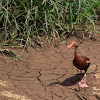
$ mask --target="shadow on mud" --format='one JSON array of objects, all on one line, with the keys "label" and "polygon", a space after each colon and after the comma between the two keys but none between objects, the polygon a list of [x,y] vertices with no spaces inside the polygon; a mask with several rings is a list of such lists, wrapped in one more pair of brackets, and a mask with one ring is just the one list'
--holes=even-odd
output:
[{"label": "shadow on mud", "polygon": [[68,78],[61,83],[60,84],[60,85],[65,86],[71,86],[76,84],[76,82],[80,80],[80,74],[77,74],[73,76]]},{"label": "shadow on mud", "polygon": [[80,80],[81,75],[79,74],[77,74],[73,76],[68,78],[62,82],[61,83],[59,82],[54,82],[48,85],[50,86],[58,84],[64,86],[71,86],[76,84],[76,82]]}]

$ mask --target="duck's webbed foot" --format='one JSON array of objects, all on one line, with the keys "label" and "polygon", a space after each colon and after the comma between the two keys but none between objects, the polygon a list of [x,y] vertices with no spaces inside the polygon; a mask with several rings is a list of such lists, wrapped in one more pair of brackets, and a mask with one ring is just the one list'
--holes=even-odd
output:
[{"label": "duck's webbed foot", "polygon": [[82,79],[76,83],[79,84],[77,85],[84,84],[84,80]]}]

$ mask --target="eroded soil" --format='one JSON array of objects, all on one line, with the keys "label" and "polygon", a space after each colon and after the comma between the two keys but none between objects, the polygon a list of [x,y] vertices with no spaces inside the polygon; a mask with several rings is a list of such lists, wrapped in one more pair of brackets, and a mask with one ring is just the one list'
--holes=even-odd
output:
[{"label": "eroded soil", "polygon": [[[80,88],[76,83],[80,78],[80,72],[73,66],[72,62],[74,49],[72,48],[68,49],[66,45],[64,44],[57,47],[56,48],[52,47],[44,50],[38,51],[31,49],[29,53],[26,53],[25,49],[22,53],[22,50],[16,49],[14,50],[19,54],[23,53],[21,57],[22,58],[23,58],[21,62],[17,62],[8,57],[0,56],[0,100],[100,100],[100,37],[95,41],[88,40],[84,41],[81,45],[79,45],[78,51],[78,55],[83,55],[89,57],[91,60],[91,65],[88,70],[87,75],[87,82],[89,86],[88,88]],[[70,44],[73,40],[77,40],[76,38],[72,37],[68,40],[68,44]]]}]

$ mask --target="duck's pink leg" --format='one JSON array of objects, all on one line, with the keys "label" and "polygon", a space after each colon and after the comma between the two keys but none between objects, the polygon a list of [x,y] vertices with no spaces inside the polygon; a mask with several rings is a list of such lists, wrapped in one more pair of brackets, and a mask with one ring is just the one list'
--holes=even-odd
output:
[{"label": "duck's pink leg", "polygon": [[81,80],[76,83],[79,84],[79,85],[84,83],[84,81],[82,77],[82,71],[80,69],[81,75]]},{"label": "duck's pink leg", "polygon": [[80,87],[88,87],[87,83],[86,82],[86,72],[84,75],[84,83],[83,84],[79,84]]}]

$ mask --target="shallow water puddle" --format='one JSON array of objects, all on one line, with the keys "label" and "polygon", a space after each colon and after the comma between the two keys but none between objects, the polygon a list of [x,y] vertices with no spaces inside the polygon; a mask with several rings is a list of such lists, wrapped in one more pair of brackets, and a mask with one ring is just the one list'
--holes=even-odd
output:
[{"label": "shallow water puddle", "polygon": [[12,98],[18,100],[32,100],[28,98],[27,97],[15,94],[8,91],[4,91],[0,93],[1,95]]}]

